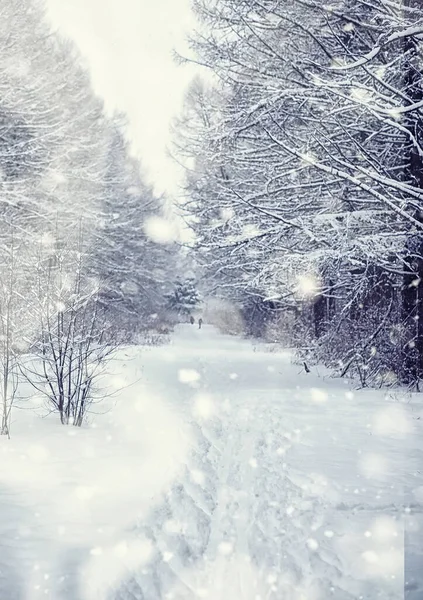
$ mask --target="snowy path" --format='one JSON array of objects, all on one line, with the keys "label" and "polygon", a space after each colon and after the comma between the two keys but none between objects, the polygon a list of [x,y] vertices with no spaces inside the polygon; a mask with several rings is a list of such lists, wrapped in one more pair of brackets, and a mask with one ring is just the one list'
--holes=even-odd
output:
[{"label": "snowy path", "polygon": [[[0,469],[0,507],[2,534],[0,538],[0,598],[11,600],[194,600],[202,598],[213,600],[364,600],[417,600],[423,597],[423,552],[420,548],[423,523],[423,445],[422,426],[423,406],[418,395],[409,404],[378,391],[351,391],[344,382],[320,379],[290,364],[289,354],[254,351],[250,343],[217,334],[212,328],[181,327],[168,347],[129,350],[107,383],[118,388],[123,379],[134,384],[119,394],[114,411],[96,419],[97,429],[78,432],[79,439],[63,438],[63,429],[47,422],[40,431],[26,414],[10,443],[2,445],[4,459]],[[30,467],[22,470],[22,455]]]},{"label": "snowy path", "polygon": [[[254,352],[248,343],[219,336],[207,328],[200,332],[193,328],[183,330],[159,362],[153,352],[146,361],[146,374],[168,394],[172,388],[173,401],[193,430],[193,450],[187,462],[185,474],[165,497],[159,519],[155,516],[148,531],[154,544],[163,548],[164,561],[160,559],[122,589],[119,600],[130,598],[196,598],[257,600],[262,599],[304,600],[368,598],[399,599],[404,597],[404,521],[422,510],[420,466],[423,462],[420,421],[414,407],[386,399],[382,392],[351,392],[342,382],[324,381],[312,375],[299,374],[300,369],[290,364],[289,355]],[[411,579],[419,574],[416,568],[408,575],[410,589],[419,585]],[[418,553],[419,533],[411,537]],[[172,522],[170,535],[165,529]]]}]

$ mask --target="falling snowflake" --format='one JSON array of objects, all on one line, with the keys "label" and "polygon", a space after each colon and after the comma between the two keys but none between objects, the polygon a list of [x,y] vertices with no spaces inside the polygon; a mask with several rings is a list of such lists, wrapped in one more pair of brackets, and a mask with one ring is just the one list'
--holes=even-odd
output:
[{"label": "falling snowflake", "polygon": [[386,459],[382,455],[378,454],[374,454],[370,453],[362,456],[359,462],[359,468],[361,472],[366,478],[371,479],[384,479],[388,472],[388,465]]},{"label": "falling snowflake", "polygon": [[318,543],[315,539],[311,538],[310,537],[307,541],[307,545],[310,550],[315,551],[319,548],[319,544]]},{"label": "falling snowflake", "polygon": [[233,550],[233,544],[230,542],[224,541],[219,544],[218,549],[219,554],[226,556],[232,554]]},{"label": "falling snowflake", "polygon": [[146,234],[154,243],[165,244],[176,242],[178,239],[178,234],[176,224],[166,219],[159,217],[149,217],[144,224],[144,230]]},{"label": "falling snowflake", "polygon": [[310,274],[311,275],[302,275],[298,277],[297,282],[296,288],[297,294],[303,297],[311,297],[315,296],[318,292],[320,286],[318,281],[315,276]]},{"label": "falling snowflake", "polygon": [[180,369],[178,372],[178,378],[181,383],[191,384],[196,382],[200,380],[201,378],[200,374],[194,369]]},{"label": "falling snowflake", "polygon": [[215,411],[215,404],[211,396],[202,394],[196,397],[194,403],[194,409],[193,411],[195,416],[202,419],[210,419],[214,415]]},{"label": "falling snowflake", "polygon": [[317,388],[312,388],[310,391],[311,398],[313,402],[318,403],[323,403],[327,402],[328,398],[328,394],[325,390]]}]

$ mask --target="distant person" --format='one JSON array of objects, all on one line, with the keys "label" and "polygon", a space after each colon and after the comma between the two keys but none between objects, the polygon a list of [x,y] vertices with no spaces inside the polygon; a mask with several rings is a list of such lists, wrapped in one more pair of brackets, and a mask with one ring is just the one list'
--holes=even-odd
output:
[{"label": "distant person", "polygon": [[190,316],[190,323],[193,325],[195,322],[195,320],[193,316]]},{"label": "distant person", "polygon": [[202,318],[199,318],[198,325],[199,323],[199,329],[203,328],[202,327],[203,322]]}]

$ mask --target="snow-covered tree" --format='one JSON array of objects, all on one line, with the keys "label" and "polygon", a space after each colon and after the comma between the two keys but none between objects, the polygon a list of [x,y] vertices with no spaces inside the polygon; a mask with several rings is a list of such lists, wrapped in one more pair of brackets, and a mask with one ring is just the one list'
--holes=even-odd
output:
[{"label": "snow-covered tree", "polygon": [[196,282],[194,277],[188,277],[184,279],[180,278],[176,280],[173,292],[169,293],[167,296],[167,306],[170,311],[185,317],[194,314],[200,303],[200,298]]},{"label": "snow-covered tree", "polygon": [[[143,223],[147,215],[157,214],[159,203],[143,183],[138,164],[130,158],[125,142],[117,131],[115,122],[105,117],[102,104],[92,91],[90,80],[73,45],[51,32],[45,20],[43,8],[34,0],[0,0],[0,89],[2,100],[0,108],[0,317],[1,321],[0,380],[3,433],[9,433],[10,409],[13,403],[16,360],[29,348],[37,348],[54,373],[64,368],[58,350],[64,338],[72,363],[80,353],[82,340],[90,338],[88,316],[104,306],[107,294],[121,294],[125,301],[125,311],[135,310],[137,317],[157,311],[165,264],[164,247],[151,242],[144,232]],[[105,335],[112,326],[128,330],[127,323],[118,323],[111,319],[103,323],[96,317],[96,335]],[[93,268],[101,262],[102,270]],[[66,336],[72,330],[78,334]],[[97,251],[102,244],[102,254]]]},{"label": "snow-covered tree", "polygon": [[105,192],[101,208],[99,223],[91,259],[91,271],[98,279],[100,290],[99,300],[107,313],[109,323],[114,336],[132,337],[158,320],[158,314],[162,319],[165,302],[164,294],[168,291],[169,272],[173,263],[172,243],[158,243],[148,235],[146,224],[150,219],[161,218],[162,208],[160,200],[143,181],[139,162],[130,156],[128,145],[117,122],[111,128],[108,166],[105,178]]},{"label": "snow-covered tree", "polygon": [[[419,241],[421,196],[420,168],[421,72],[419,59],[423,9],[414,2],[374,2],[339,0],[327,6],[313,0],[261,1],[216,0],[212,2],[194,2],[206,33],[192,40],[200,62],[209,66],[220,78],[216,85],[219,102],[209,103],[207,119],[197,119],[196,173],[188,178],[187,189],[190,199],[187,205],[197,237],[197,253],[206,258],[208,269],[223,294],[228,289],[302,307],[301,293],[302,281],[313,281],[312,308],[300,312],[314,323],[309,332],[317,340],[319,355],[342,362],[342,369],[372,362],[376,371],[393,369],[406,382],[420,377],[423,338],[419,328]],[[204,114],[204,102],[196,100],[197,114]],[[391,336],[393,329],[402,335]]]}]

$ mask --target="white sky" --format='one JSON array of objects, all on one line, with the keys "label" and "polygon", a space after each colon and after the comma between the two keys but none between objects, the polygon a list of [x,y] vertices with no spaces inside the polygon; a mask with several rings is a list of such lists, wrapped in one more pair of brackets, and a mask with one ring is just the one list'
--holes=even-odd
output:
[{"label": "white sky", "polygon": [[104,98],[107,109],[119,109],[127,114],[135,152],[141,159],[150,181],[158,192],[167,191],[174,192],[181,171],[166,155],[166,146],[170,141],[169,128],[172,117],[176,116],[181,108],[184,92],[195,71],[194,66],[179,66],[173,62],[172,52],[175,48],[182,54],[186,48],[185,37],[195,26],[195,21],[190,9],[190,0],[47,0],[48,14],[55,28],[74,40],[89,64],[95,91]]}]

